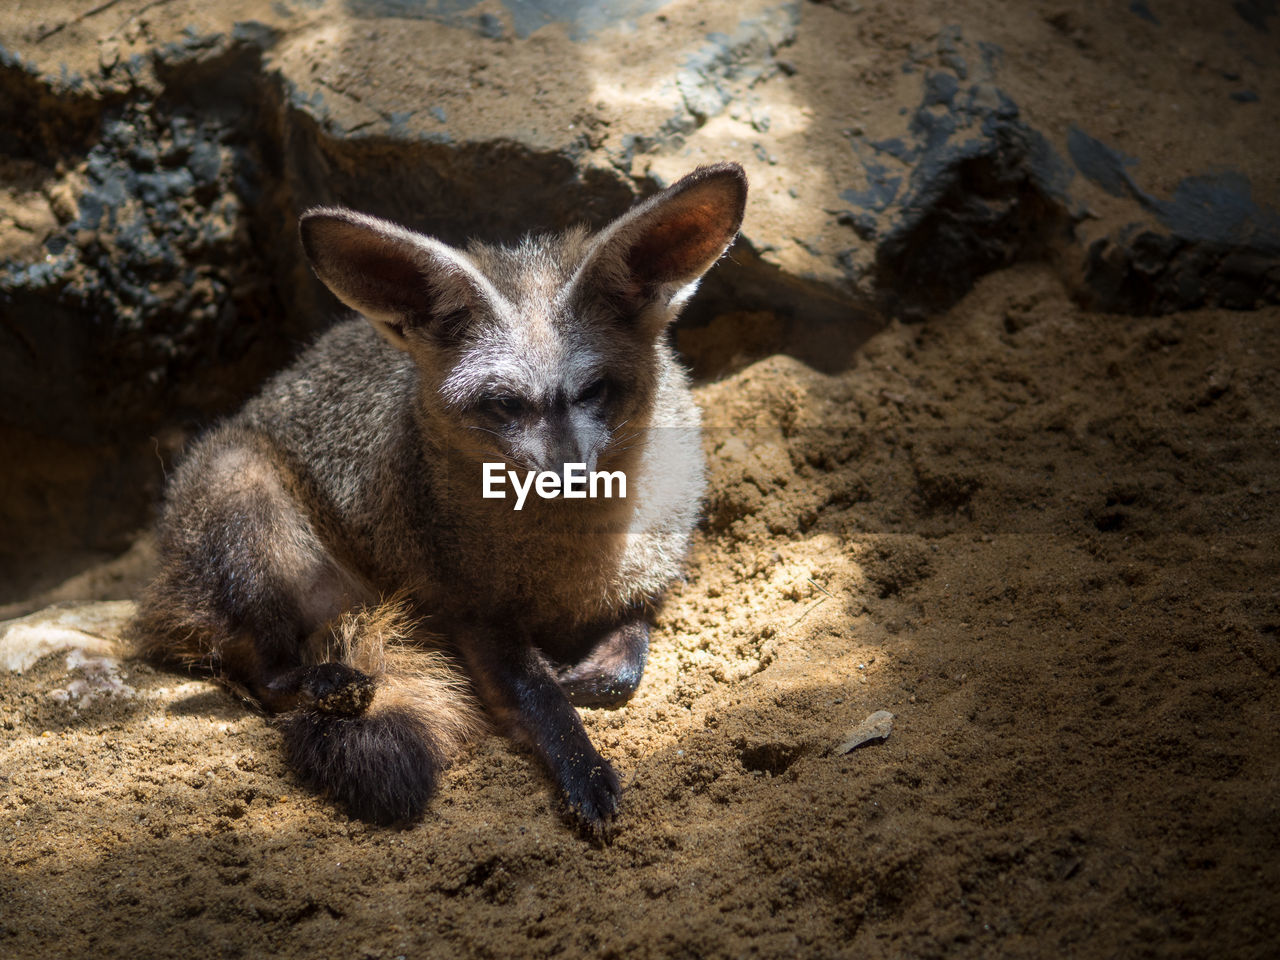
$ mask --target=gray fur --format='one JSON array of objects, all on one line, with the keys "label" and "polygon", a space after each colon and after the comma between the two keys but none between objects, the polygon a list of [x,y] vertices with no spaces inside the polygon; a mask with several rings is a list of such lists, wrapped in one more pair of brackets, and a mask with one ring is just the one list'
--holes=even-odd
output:
[{"label": "gray fur", "polygon": [[[302,220],[302,240],[319,278],[362,316],[338,324],[233,418],[196,444],[172,480],[160,528],[163,571],[144,600],[137,627],[143,649],[153,656],[206,666],[285,716],[290,752],[303,777],[372,820],[404,819],[418,815],[435,776],[404,776],[406,740],[443,726],[448,697],[381,705],[376,691],[366,717],[329,717],[316,689],[364,677],[358,662],[333,653],[335,623],[392,596],[406,597],[410,611],[463,662],[480,697],[511,733],[531,741],[579,822],[598,831],[616,810],[617,780],[588,740],[564,693],[597,703],[600,690],[632,692],[643,666],[648,634],[642,621],[681,569],[704,486],[698,415],[685,377],[666,342],[665,329],[740,226],[747,183],[739,166],[724,164],[700,169],[592,237],[584,231],[527,239],[513,249],[474,245],[464,252],[374,218],[338,209],[311,210]],[[523,509],[480,496],[482,461],[503,461],[511,469],[558,470],[567,461],[627,473],[627,499],[528,500]],[[360,781],[381,768],[394,782],[364,789]],[[442,763],[444,751],[431,744],[416,752]],[[336,674],[315,672],[329,660],[347,665]]]}]

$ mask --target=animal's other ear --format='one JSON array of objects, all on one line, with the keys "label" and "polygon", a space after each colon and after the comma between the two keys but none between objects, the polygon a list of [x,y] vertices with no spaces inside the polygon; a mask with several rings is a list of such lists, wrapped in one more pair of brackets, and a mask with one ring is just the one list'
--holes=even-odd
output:
[{"label": "animal's other ear", "polygon": [[490,284],[464,254],[444,244],[380,219],[341,208],[315,208],[304,213],[300,221],[300,235],[304,250],[316,275],[343,303],[365,315],[389,342],[405,350],[408,338],[416,331],[445,336],[458,329],[490,296]]},{"label": "animal's other ear", "polygon": [[740,164],[720,163],[699,168],[619,218],[598,237],[579,272],[577,281],[613,301],[626,316],[649,316],[660,325],[669,321],[694,291],[700,278],[720,257],[737,235],[744,215],[748,181]]}]

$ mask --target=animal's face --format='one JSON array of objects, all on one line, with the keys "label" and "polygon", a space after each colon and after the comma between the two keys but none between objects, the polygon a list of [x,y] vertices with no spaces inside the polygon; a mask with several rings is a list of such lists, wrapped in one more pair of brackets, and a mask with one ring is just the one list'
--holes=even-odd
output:
[{"label": "animal's face", "polygon": [[485,296],[451,325],[408,345],[424,376],[423,402],[431,409],[433,423],[454,432],[454,441],[484,456],[495,454],[523,469],[559,472],[565,463],[583,463],[587,471],[613,465],[611,454],[622,454],[647,421],[653,398],[658,363],[651,334],[599,295],[593,287],[576,281],[587,247],[584,234],[576,232],[557,237],[532,238],[513,248],[473,248],[467,255],[490,283]]},{"label": "animal's face", "polygon": [[746,180],[737,164],[703,167],[631,210],[594,237],[578,229],[556,237],[532,238],[512,248],[473,247],[465,252],[375,218],[339,209],[319,209],[303,216],[302,239],[316,273],[342,301],[365,314],[390,342],[411,354],[422,374],[421,413],[431,422],[432,435],[460,449],[498,455],[523,469],[559,471],[566,463],[583,463],[589,471],[624,452],[628,439],[646,428],[660,371],[657,342],[701,278],[736,236],[745,205]]}]

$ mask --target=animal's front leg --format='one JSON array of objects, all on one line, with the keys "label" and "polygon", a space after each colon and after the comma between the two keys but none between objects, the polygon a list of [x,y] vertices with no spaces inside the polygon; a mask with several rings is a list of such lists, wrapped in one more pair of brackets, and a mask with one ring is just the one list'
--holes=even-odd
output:
[{"label": "animal's front leg", "polygon": [[559,790],[571,816],[588,832],[600,836],[616,813],[621,790],[616,774],[593,746],[578,715],[553,676],[549,664],[537,650],[527,643],[514,647],[484,641],[488,638],[474,637],[459,643],[480,695],[494,715],[505,724],[509,734],[529,743],[547,768]]}]

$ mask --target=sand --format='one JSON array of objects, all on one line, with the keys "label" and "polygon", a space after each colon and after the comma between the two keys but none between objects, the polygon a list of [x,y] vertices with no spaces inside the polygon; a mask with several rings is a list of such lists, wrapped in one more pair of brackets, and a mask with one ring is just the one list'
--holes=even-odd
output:
[{"label": "sand", "polygon": [[[370,827],[303,789],[284,766],[277,731],[248,705],[206,680],[96,653],[54,652],[0,679],[0,957],[360,958],[477,957],[1272,957],[1280,940],[1280,469],[1280,307],[1131,318],[1082,309],[1072,265],[1048,260],[994,271],[954,307],[912,324],[888,323],[837,373],[821,373],[785,352],[757,359],[782,327],[770,314],[730,315],[679,337],[724,377],[699,385],[712,487],[687,574],[660,612],[644,684],[624,710],[582,712],[591,737],[626,782],[612,843],[593,846],[568,828],[533,757],[494,735],[478,740],[452,766],[424,822],[405,830]],[[1222,99],[1233,50],[1201,12],[1149,6],[1183,31],[1165,49],[1137,44],[1138,22],[1111,31],[1113,12],[1085,2],[1007,14],[1008,5],[972,2],[956,15],[974,37],[988,25],[1031,121],[1060,141],[1076,118],[1097,113],[1093,130],[1143,158],[1142,183],[1159,190],[1214,163],[1213,145],[1249,134]],[[838,64],[829,83],[807,67],[823,54],[806,32],[788,54],[800,65],[790,84],[818,116],[884,136],[916,90],[898,68],[903,55],[951,14],[942,4],[891,5],[805,4],[806,18],[872,52]],[[10,617],[50,601],[133,598],[155,561],[145,532],[126,556],[0,611]],[[785,214],[788,181],[815,211],[820,184],[795,166],[835,170],[801,140],[780,144],[775,162],[745,157],[771,198],[748,217],[764,230]],[[1094,212],[1079,228],[1086,239],[1118,222],[1115,202],[1083,185]],[[1242,79],[1273,113],[1274,72],[1246,56]],[[1275,166],[1259,148],[1242,163],[1263,198],[1275,195]],[[892,714],[891,729],[844,754],[839,748],[878,710]],[[712,125],[689,140],[698,157],[738,134]],[[148,22],[177,27],[192,10],[148,3]],[[814,260],[799,245],[774,252],[782,267]],[[849,242],[827,218],[813,248]],[[1237,44],[1255,53],[1270,42],[1241,29]],[[86,4],[47,3],[48,23]],[[48,42],[74,48],[70,28]]]},{"label": "sand", "polygon": [[[989,277],[950,314],[876,336],[847,374],[823,376],[786,357],[769,358],[700,390],[713,473],[707,516],[688,573],[660,616],[651,665],[638,695],[624,710],[583,712],[593,738],[627,782],[613,844],[594,848],[560,820],[550,786],[528,757],[495,736],[475,744],[452,769],[425,823],[401,832],[355,822],[290,779],[270,724],[213,684],[129,661],[119,673],[126,691],[60,700],[51,693],[86,673],[56,653],[0,685],[0,836],[7,854],[0,882],[0,952],[7,956],[901,956],[1268,956],[1275,945],[1280,874],[1277,546],[1275,515],[1280,311],[1202,312],[1147,320],[1094,315],[1072,306],[1049,270],[1028,266]],[[841,756],[834,749],[875,710],[894,713],[892,733]]]}]

